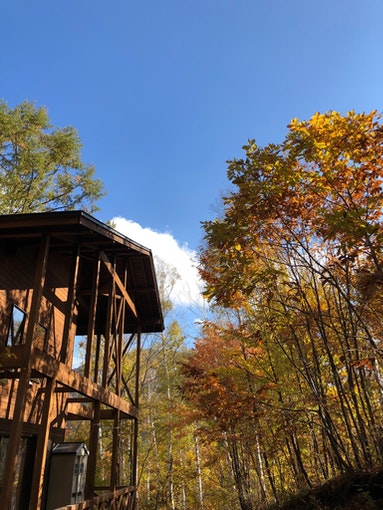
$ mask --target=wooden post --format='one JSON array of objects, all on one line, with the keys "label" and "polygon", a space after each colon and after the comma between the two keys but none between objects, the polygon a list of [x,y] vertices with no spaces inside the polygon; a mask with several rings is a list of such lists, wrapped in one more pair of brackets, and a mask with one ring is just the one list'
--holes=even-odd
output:
[{"label": "wooden post", "polygon": [[[132,455],[133,455],[132,462],[131,484],[137,489],[136,485],[137,483],[137,465],[138,443],[138,419],[134,417],[134,429]],[[137,340],[136,363],[136,372],[135,391],[134,402],[137,407],[139,406],[139,394],[140,360],[141,338],[141,332],[139,329],[137,332]]]},{"label": "wooden post", "polygon": [[113,266],[107,257],[104,252],[101,252],[101,259],[108,270],[112,276],[114,281],[117,285],[120,291],[124,297],[135,317],[138,319],[138,314],[134,303],[132,299],[126,289],[124,285],[121,281]]},{"label": "wooden post", "polygon": [[[4,473],[1,497],[2,507],[7,510],[12,508],[13,485],[16,475],[17,463],[22,432],[26,398],[29,386],[31,371],[31,354],[35,328],[38,322],[39,313],[45,280],[49,250],[49,235],[44,235],[41,240],[38,255],[35,272],[33,292],[25,340],[25,350],[27,358],[27,366],[21,370],[17,392],[12,424],[11,429],[5,464],[7,468]],[[33,510],[37,510],[37,507],[29,507]]]},{"label": "wooden post", "polygon": [[112,329],[113,317],[113,308],[115,293],[115,280],[112,278],[110,282],[110,291],[108,297],[106,316],[105,331],[105,340],[103,358],[102,387],[107,387],[108,381],[108,372],[110,368],[111,337],[113,333]]},{"label": "wooden post", "polygon": [[[30,508],[40,508],[42,500],[42,495],[43,483],[47,453],[47,447],[49,439],[50,431],[52,408],[52,398],[55,389],[57,373],[53,378],[48,378],[44,395],[42,420],[40,425],[36,450],[31,497]],[[63,332],[63,338],[61,354],[61,362],[68,363],[68,358],[72,358],[73,348],[73,339],[71,344],[69,338],[71,334],[76,297],[77,282],[79,265],[80,247],[76,246],[73,251],[72,262],[72,269],[70,275],[70,280],[66,306],[65,321]]]},{"label": "wooden post", "polygon": [[98,384],[99,376],[100,355],[101,339],[101,335],[99,332],[97,335],[96,351],[95,354],[95,359],[93,377],[93,382],[97,384]]},{"label": "wooden post", "polygon": [[113,438],[112,451],[111,481],[111,488],[114,492],[116,490],[119,483],[120,474],[119,471],[119,457],[120,435],[120,410],[115,408],[114,413]]},{"label": "wooden post", "polygon": [[[122,373],[123,365],[122,367],[123,357],[123,344],[125,325],[125,313],[127,304],[125,299],[121,299],[121,316],[119,324],[118,333],[118,342],[116,356],[117,361],[116,362],[117,373],[116,376],[116,391],[119,396],[121,396],[121,389]],[[124,272],[124,286],[127,287],[127,283],[128,277],[126,264],[125,263]]]},{"label": "wooden post", "polygon": [[90,301],[89,314],[89,318],[87,336],[86,351],[85,366],[84,373],[85,377],[89,378],[91,369],[93,347],[95,331],[95,325],[97,308],[99,288],[100,270],[100,254],[97,260],[92,287],[92,291]]},{"label": "wooden post", "polygon": [[113,300],[110,294],[108,297],[107,312],[107,317],[105,334],[104,339],[104,347],[102,371],[102,379],[101,384],[103,387],[107,387],[107,381],[109,368],[110,356],[110,348],[111,326],[112,316],[111,311],[113,303]]},{"label": "wooden post", "polygon": [[80,246],[78,245],[73,248],[71,275],[68,291],[67,303],[65,317],[65,322],[63,330],[63,335],[60,356],[60,361],[65,364],[72,363],[74,346],[74,340],[72,332],[73,323],[73,319],[76,303],[76,299],[77,283],[79,270],[80,250]]},{"label": "wooden post", "polygon": [[[121,396],[122,364],[122,354],[124,330],[124,325],[125,309],[126,303],[125,299],[121,299],[119,304],[120,306],[118,314],[119,319],[116,325],[115,338],[116,338],[115,359],[116,381],[116,395]],[[112,468],[111,479],[113,490],[116,490],[118,485],[120,482],[120,458],[119,451],[120,447],[121,421],[121,414],[119,409],[115,409],[114,414],[113,443],[112,458]],[[125,267],[124,283],[125,287],[127,283],[127,272]]]},{"label": "wooden post", "polygon": [[94,488],[96,475],[97,459],[97,451],[99,439],[100,421],[100,402],[95,400],[94,405],[94,417],[91,423],[90,433],[89,438],[89,456],[88,460],[86,481],[85,490],[85,498],[90,499],[94,497]]},{"label": "wooden post", "polygon": [[40,509],[42,504],[43,486],[47,453],[47,446],[49,441],[50,429],[50,425],[52,417],[52,399],[56,384],[55,378],[51,379],[48,377],[44,394],[43,413],[39,431],[36,449],[34,470],[32,476],[32,489],[30,499],[30,509]]}]

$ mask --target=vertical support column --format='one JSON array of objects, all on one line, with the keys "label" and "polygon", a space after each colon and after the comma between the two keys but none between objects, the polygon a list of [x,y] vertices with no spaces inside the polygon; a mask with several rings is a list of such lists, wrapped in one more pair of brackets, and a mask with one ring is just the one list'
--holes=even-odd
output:
[{"label": "vertical support column", "polygon": [[43,413],[37,442],[35,460],[35,464],[32,476],[32,489],[30,499],[30,509],[40,509],[42,504],[43,486],[47,453],[47,448],[50,432],[50,425],[52,417],[52,398],[55,390],[56,382],[56,377],[47,380],[44,396],[43,409]]},{"label": "vertical support column", "polygon": [[104,349],[103,366],[102,385],[105,389],[108,384],[108,372],[110,368],[110,363],[111,341],[111,337],[113,334],[112,327],[113,319],[113,312],[115,297],[115,281],[112,277],[110,284],[110,291],[108,297],[107,311],[106,315],[105,342]]},{"label": "vertical support column", "polygon": [[119,409],[115,409],[114,412],[113,438],[112,451],[111,479],[111,488],[113,491],[116,490],[119,483],[119,454],[120,432],[120,414],[121,414]]},{"label": "vertical support column", "polygon": [[80,245],[77,245],[73,250],[72,259],[72,263],[68,293],[67,303],[63,333],[62,344],[60,354],[60,361],[65,364],[72,363],[74,344],[74,337],[71,338],[71,330],[73,326],[73,320],[76,303],[76,296],[79,270],[80,250]]},{"label": "vertical support column", "polygon": [[[131,484],[137,489],[136,485],[137,483],[137,466],[138,444],[138,418],[134,418],[133,446],[132,451],[132,469],[131,478],[132,476]],[[139,394],[140,372],[140,362],[141,340],[141,328],[139,328],[137,332],[137,340],[136,363],[136,373],[134,404],[139,408]]]},{"label": "vertical support column", "polygon": [[118,309],[116,329],[114,336],[115,342],[114,351],[115,371],[115,392],[119,397],[121,394],[121,386],[122,364],[122,340],[123,336],[124,316],[124,300],[122,297],[116,305]]},{"label": "vertical support column", "polygon": [[96,315],[97,309],[99,287],[100,271],[100,254],[98,254],[92,287],[92,291],[90,300],[89,313],[89,319],[87,333],[86,355],[85,362],[85,366],[84,373],[85,377],[89,378],[91,370],[92,358],[95,330]]},{"label": "vertical support column", "polygon": [[101,338],[101,334],[98,333],[97,336],[96,350],[95,355],[95,359],[93,375],[93,380],[97,385],[99,381],[99,372],[100,358]]},{"label": "vertical support column", "polygon": [[100,402],[95,400],[94,405],[94,417],[91,423],[91,426],[89,438],[89,455],[87,467],[87,471],[85,489],[85,498],[89,499],[93,498],[94,494],[94,488],[96,475],[97,457],[97,451],[99,438],[100,422]]},{"label": "vertical support column", "polygon": [[[116,342],[116,350],[115,354],[116,360],[116,395],[121,396],[122,371],[123,353],[123,346],[125,326],[125,315],[127,303],[125,298],[121,295],[119,314],[118,327],[116,332],[118,336],[117,335]],[[127,281],[128,277],[126,264],[124,270],[124,278],[123,282],[125,289],[127,286]]]},{"label": "vertical support column", "polygon": [[[116,394],[121,397],[122,365],[123,342],[126,301],[122,295],[119,304],[117,327],[115,333],[115,338],[116,342],[115,349],[115,360]],[[115,409],[114,414],[113,440],[112,457],[112,463],[111,484],[114,491],[120,483],[120,446],[121,424],[121,413],[119,409]],[[127,271],[125,266],[124,275],[124,285],[126,288],[127,282]]]},{"label": "vertical support column", "polygon": [[34,286],[24,347],[27,361],[26,367],[21,370],[17,392],[10,435],[5,464],[7,466],[3,478],[3,486],[1,496],[2,507],[5,509],[11,508],[13,491],[13,485],[16,475],[17,461],[22,431],[26,400],[28,392],[31,370],[31,354],[35,329],[38,322],[48,260],[50,239],[48,233],[41,238],[35,272]]},{"label": "vertical support column", "polygon": [[[41,508],[44,476],[48,442],[50,434],[50,429],[52,410],[52,398],[54,394],[56,383],[56,376],[47,380],[43,402],[42,417],[37,443],[35,459],[35,467],[32,478],[33,480],[30,505],[30,509]],[[64,325],[63,332],[63,339],[61,353],[61,359],[64,363],[68,361],[68,358],[72,359],[73,349],[73,342],[69,342],[76,303],[76,293],[79,268],[80,246],[78,245],[73,249],[72,256],[70,278]]]}]

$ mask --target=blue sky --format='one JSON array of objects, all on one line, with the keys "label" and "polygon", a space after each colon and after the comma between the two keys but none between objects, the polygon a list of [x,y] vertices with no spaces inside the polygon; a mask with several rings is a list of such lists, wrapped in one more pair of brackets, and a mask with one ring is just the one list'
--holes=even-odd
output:
[{"label": "blue sky", "polygon": [[383,110],[383,45],[382,40],[383,4],[381,0],[151,0],[3,0],[1,10],[0,96],[12,106],[26,99],[47,107],[52,123],[61,127],[71,125],[78,129],[84,146],[83,160],[94,164],[107,192],[97,216],[102,221],[118,216],[157,232],[170,234],[182,248],[197,249],[202,237],[200,222],[212,218],[218,197],[228,189],[226,160],[241,156],[241,148],[249,138],[255,138],[260,145],[281,141],[291,118],[307,119],[318,110],[359,111]]}]

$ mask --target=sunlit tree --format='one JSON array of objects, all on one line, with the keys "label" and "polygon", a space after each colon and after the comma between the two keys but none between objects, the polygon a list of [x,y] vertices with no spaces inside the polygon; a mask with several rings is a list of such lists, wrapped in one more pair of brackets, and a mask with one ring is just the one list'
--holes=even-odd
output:
[{"label": "sunlit tree", "polygon": [[12,108],[1,100],[0,105],[0,214],[6,214],[75,209],[82,209],[92,212],[97,209],[96,203],[103,195],[103,187],[101,181],[95,178],[95,167],[84,163],[81,158],[81,142],[77,132],[73,127],[55,128],[50,123],[46,109],[26,101]]}]

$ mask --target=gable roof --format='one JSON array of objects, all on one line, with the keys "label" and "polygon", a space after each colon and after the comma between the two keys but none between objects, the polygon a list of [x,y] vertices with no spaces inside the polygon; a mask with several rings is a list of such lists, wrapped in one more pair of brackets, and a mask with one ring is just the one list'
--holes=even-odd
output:
[{"label": "gable roof", "polygon": [[[43,234],[49,234],[51,249],[65,253],[72,249],[76,245],[80,245],[80,257],[85,268],[87,259],[95,260],[100,252],[104,253],[109,261],[114,261],[117,274],[120,262],[128,265],[128,273],[126,289],[135,306],[140,326],[142,332],[161,332],[164,328],[164,324],[154,266],[152,253],[150,249],[146,248],[125,236],[83,211],[61,211],[25,214],[5,215],[0,216],[0,241],[21,246],[26,244],[31,245],[39,243]],[[86,334],[86,300],[80,305],[79,322],[77,326],[78,334]],[[125,332],[137,330],[137,318],[128,314],[125,323]],[[87,280],[86,271],[83,271],[81,284],[83,290],[91,291],[91,277]],[[80,320],[83,315],[84,321]]]}]

